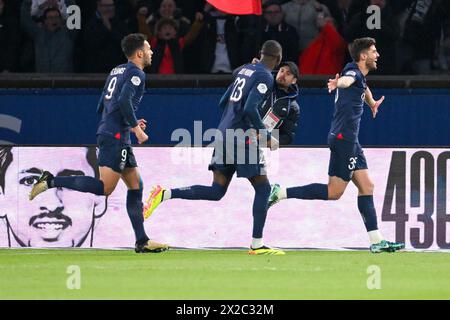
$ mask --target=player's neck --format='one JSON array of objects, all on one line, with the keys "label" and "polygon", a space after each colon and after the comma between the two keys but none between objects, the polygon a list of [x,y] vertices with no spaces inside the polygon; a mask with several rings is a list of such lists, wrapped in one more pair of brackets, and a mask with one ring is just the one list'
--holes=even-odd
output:
[{"label": "player's neck", "polygon": [[359,62],[357,62],[358,67],[363,75],[366,76],[369,72],[369,70],[366,65],[365,62],[361,61]]},{"label": "player's neck", "polygon": [[129,59],[128,62],[130,62],[136,65],[139,69],[143,70],[144,68],[144,67],[140,62],[135,59]]},{"label": "player's neck", "polygon": [[272,61],[268,59],[262,58],[260,61],[264,66],[271,70],[273,70],[276,66]]}]

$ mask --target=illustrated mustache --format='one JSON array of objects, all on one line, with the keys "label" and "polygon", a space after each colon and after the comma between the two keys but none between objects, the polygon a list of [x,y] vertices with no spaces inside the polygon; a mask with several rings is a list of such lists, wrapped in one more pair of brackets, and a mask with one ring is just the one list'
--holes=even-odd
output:
[{"label": "illustrated mustache", "polygon": [[59,220],[63,220],[70,226],[72,226],[72,222],[71,218],[63,214],[63,207],[59,207],[55,210],[41,213],[30,218],[29,225],[32,226],[34,222],[38,219],[47,218],[54,218]]}]

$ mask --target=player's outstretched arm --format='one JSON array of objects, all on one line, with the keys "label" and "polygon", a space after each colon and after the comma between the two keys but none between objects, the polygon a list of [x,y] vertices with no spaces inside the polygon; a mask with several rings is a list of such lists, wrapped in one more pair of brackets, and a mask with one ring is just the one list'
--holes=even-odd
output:
[{"label": "player's outstretched arm", "polygon": [[347,88],[351,86],[355,81],[355,78],[350,76],[347,76],[339,77],[339,73],[338,75],[337,73],[334,79],[329,79],[327,85],[329,93],[330,93],[336,89],[339,88]]},{"label": "player's outstretched arm", "polygon": [[382,96],[379,100],[375,100],[371,91],[369,88],[370,87],[367,87],[365,93],[365,101],[371,109],[372,110],[373,118],[375,118],[378,111],[379,106],[381,105],[385,98],[385,96]]}]

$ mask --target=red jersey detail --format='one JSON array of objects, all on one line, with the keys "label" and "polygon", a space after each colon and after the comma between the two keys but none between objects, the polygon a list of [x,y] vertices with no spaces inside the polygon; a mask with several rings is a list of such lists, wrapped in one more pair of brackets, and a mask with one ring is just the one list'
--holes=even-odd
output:
[{"label": "red jersey detail", "polygon": [[342,140],[343,140],[344,137],[343,137],[342,133],[340,133],[337,135],[337,139]]},{"label": "red jersey detail", "polygon": [[120,140],[121,136],[121,134],[120,133],[116,133],[114,137],[116,138],[114,139]]}]

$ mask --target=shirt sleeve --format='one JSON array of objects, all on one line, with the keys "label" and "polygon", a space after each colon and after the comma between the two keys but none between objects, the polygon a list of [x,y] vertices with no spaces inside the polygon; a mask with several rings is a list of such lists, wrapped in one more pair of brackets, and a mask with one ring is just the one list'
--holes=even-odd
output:
[{"label": "shirt sleeve", "polygon": [[267,97],[272,91],[273,85],[273,79],[270,74],[264,75],[257,78],[253,87],[249,93],[244,108],[244,113],[249,119],[255,129],[266,129],[262,121],[259,111],[260,107]]},{"label": "shirt sleeve", "polygon": [[229,100],[233,87],[234,86],[230,85],[227,90],[223,95],[220,100],[219,105],[220,108],[223,109],[224,109]]},{"label": "shirt sleeve", "polygon": [[356,80],[358,80],[358,72],[356,70],[352,69],[347,69],[349,70],[344,71],[342,75],[342,76],[346,76],[354,78]]},{"label": "shirt sleeve", "polygon": [[133,98],[140,87],[144,85],[145,81],[144,77],[143,72],[138,72],[138,70],[131,70],[127,76],[121,92],[118,99],[118,102],[121,113],[125,121],[129,126],[133,127],[137,126],[137,119],[134,112],[133,103]]}]

